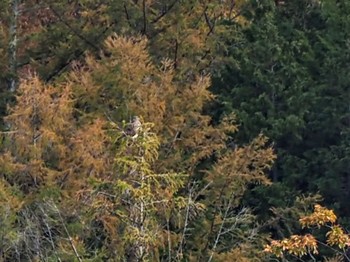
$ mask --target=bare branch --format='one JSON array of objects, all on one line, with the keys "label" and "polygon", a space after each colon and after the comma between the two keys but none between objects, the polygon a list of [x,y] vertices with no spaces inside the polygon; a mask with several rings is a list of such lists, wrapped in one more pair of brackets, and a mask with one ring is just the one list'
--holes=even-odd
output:
[{"label": "bare branch", "polygon": [[78,37],[90,46],[94,48],[95,50],[99,50],[99,47],[97,46],[92,42],[84,36],[81,34],[74,28],[64,19],[63,18],[64,15],[60,13],[51,5],[49,6],[52,11],[55,15],[63,24],[69,28],[71,32],[72,32]]},{"label": "bare branch", "polygon": [[188,229],[189,220],[190,208],[192,201],[192,192],[193,188],[191,187],[189,188],[188,199],[186,209],[185,219],[184,224],[184,226],[181,239],[179,245],[177,252],[177,258],[181,258],[183,253],[183,247],[185,240],[186,233]]},{"label": "bare branch", "polygon": [[54,203],[50,204],[54,207],[59,217],[61,223],[63,227],[68,238],[68,240],[73,251],[75,255],[79,262],[81,262],[83,261],[80,256],[74,244],[72,237],[71,237],[69,232],[64,221],[60,211],[59,210],[57,206]]},{"label": "bare branch", "polygon": [[62,261],[58,255],[56,249],[52,234],[51,229],[47,221],[48,217],[47,213],[44,210],[40,205],[39,208],[44,216],[45,216],[46,219],[42,219],[44,220],[43,221],[48,231],[49,235],[49,241],[51,245],[56,258],[58,259],[56,260],[60,262]]},{"label": "bare branch", "polygon": [[206,11],[207,10],[207,6],[204,12],[204,14],[205,20],[209,28],[209,32],[207,34],[208,37],[213,31],[215,26],[215,20],[213,24],[211,23]]},{"label": "bare branch", "polygon": [[142,4],[143,20],[143,27],[142,34],[146,34],[147,26],[146,10],[146,0],[143,0]]},{"label": "bare branch", "polygon": [[167,9],[163,11],[160,15],[150,22],[153,24],[156,23],[160,20],[167,14],[168,14],[175,5],[175,4],[179,2],[179,0],[175,0],[175,1],[171,3]]}]

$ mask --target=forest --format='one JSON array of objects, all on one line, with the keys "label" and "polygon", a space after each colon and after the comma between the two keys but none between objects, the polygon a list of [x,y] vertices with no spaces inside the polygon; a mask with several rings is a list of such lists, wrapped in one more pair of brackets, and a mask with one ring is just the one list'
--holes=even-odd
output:
[{"label": "forest", "polygon": [[100,261],[140,262],[151,261],[174,262],[196,261],[218,262],[311,261],[350,262],[350,0],[0,0],[0,262],[25,261],[67,262]]}]

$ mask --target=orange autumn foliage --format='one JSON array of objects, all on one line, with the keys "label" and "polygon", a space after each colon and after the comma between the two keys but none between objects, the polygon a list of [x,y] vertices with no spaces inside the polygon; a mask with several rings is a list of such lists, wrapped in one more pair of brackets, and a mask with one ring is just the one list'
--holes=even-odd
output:
[{"label": "orange autumn foliage", "polygon": [[[336,222],[337,218],[333,210],[330,210],[318,204],[314,205],[314,211],[312,214],[302,217],[299,221],[303,228],[311,228],[315,226],[319,228],[322,226],[327,226],[329,231],[325,234],[327,239],[326,241],[327,245],[331,246],[335,246],[344,251],[346,247],[350,247],[350,239],[349,235],[345,233],[343,229]],[[300,257],[304,256],[311,253],[316,255],[318,252],[318,241],[315,236],[311,234],[307,234],[303,236],[297,235],[292,235],[291,237],[281,240],[272,240],[270,244],[266,246],[264,251],[267,253],[270,253],[278,257],[284,257],[285,254],[291,254]]]}]

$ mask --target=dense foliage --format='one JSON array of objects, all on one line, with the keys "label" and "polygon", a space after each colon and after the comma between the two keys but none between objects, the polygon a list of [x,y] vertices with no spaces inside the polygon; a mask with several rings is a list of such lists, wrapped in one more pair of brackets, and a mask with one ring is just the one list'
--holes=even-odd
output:
[{"label": "dense foliage", "polygon": [[350,170],[350,109],[349,66],[350,2],[346,0],[201,0],[175,1],[135,0],[34,1],[8,0],[0,2],[0,139],[0,261],[278,261],[350,261],[347,249],[350,244],[347,228],[349,224]]}]

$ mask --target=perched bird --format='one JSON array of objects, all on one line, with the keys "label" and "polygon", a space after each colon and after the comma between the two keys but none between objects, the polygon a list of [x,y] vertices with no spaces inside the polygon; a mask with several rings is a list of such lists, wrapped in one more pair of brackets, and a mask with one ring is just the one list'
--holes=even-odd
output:
[{"label": "perched bird", "polygon": [[128,125],[127,127],[126,134],[130,136],[134,139],[135,139],[139,136],[138,135],[142,128],[142,124],[140,118],[138,116],[134,116],[132,120]]}]

